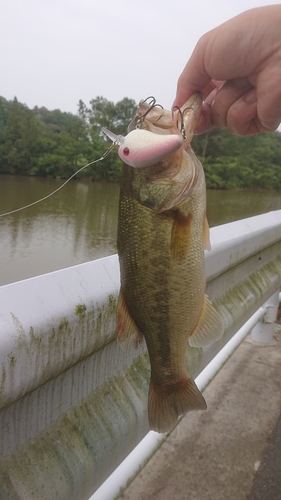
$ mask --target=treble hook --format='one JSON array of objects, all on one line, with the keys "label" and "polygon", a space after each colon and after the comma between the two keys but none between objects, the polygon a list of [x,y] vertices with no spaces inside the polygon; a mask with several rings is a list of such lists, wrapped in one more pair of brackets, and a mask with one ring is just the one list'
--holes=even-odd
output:
[{"label": "treble hook", "polygon": [[185,141],[187,139],[184,126],[184,118],[183,120],[184,113],[178,106],[174,106],[172,109],[172,113],[174,113],[174,110],[177,110],[179,112],[180,118],[180,131]]},{"label": "treble hook", "polygon": [[[141,102],[142,105],[150,99],[152,101],[148,102],[149,106],[145,113],[142,114],[138,119],[136,124],[136,128],[140,128],[140,127],[142,123],[145,119],[149,112],[155,107],[159,107],[162,109],[163,109],[163,105],[162,107],[161,105],[156,103],[156,99],[152,96],[150,96],[148,97],[142,101]],[[158,121],[161,117],[162,115],[156,120]]]},{"label": "treble hook", "polygon": [[187,107],[182,111],[178,106],[174,106],[172,110],[172,114],[176,109],[179,113],[181,122],[180,127],[180,131],[185,141],[187,139],[185,131],[184,122],[184,115],[187,110],[192,110],[194,113],[195,114],[193,107]]},{"label": "treble hook", "polygon": [[141,100],[141,104],[143,104],[149,100],[150,98],[151,100],[151,102],[149,102],[149,105],[152,106],[156,104],[156,100],[154,96],[148,96],[147,98],[142,101]]}]

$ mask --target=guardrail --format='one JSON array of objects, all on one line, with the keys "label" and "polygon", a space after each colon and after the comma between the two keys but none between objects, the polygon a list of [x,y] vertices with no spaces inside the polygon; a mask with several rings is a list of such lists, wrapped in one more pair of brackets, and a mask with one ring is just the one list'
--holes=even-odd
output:
[{"label": "guardrail", "polygon": [[[116,255],[1,287],[0,288],[0,498],[28,500],[87,500],[118,466],[149,431],[146,410],[149,375],[149,364],[145,346],[127,356],[119,347],[115,338],[115,316],[119,285],[119,269]],[[212,251],[206,255],[207,293],[224,320],[226,332],[220,341],[205,349],[188,348],[186,355],[189,372],[195,379],[247,321],[281,287],[281,210],[216,227],[211,230]]]}]

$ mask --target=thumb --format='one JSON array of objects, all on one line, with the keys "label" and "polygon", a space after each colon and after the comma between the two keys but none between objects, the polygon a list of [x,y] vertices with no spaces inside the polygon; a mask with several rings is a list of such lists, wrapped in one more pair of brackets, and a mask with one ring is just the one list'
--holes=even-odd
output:
[{"label": "thumb", "polygon": [[204,58],[207,42],[206,38],[204,35],[198,42],[194,49],[194,50],[184,69],[178,79],[176,95],[173,105],[176,106],[181,107],[189,98],[195,92],[199,91],[203,92],[204,97],[209,94],[212,88],[208,88],[211,81],[211,77],[206,71],[204,63]]},{"label": "thumb", "polygon": [[210,85],[211,79],[206,73],[202,74],[193,66],[192,62],[189,61],[185,67],[179,78],[177,83],[177,87],[176,96],[174,101],[173,106],[181,107],[189,98],[193,94],[198,91],[201,91],[205,97],[207,95],[213,90],[213,86]]}]

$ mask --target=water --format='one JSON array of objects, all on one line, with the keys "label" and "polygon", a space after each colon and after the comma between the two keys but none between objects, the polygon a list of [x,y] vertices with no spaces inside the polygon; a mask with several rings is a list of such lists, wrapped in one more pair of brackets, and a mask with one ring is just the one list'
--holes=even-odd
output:
[{"label": "water", "polygon": [[[52,197],[41,203],[11,215],[0,218],[0,285],[73,265],[116,253],[116,242],[119,189],[118,185],[72,181]],[[46,179],[22,177],[0,176],[0,213],[22,206],[46,195],[61,185],[64,181],[53,179]]]},{"label": "water", "polygon": [[[72,181],[60,191],[46,201],[15,214],[0,218],[0,285],[16,281],[102,257],[116,253],[116,241],[119,189],[119,185],[76,181]],[[208,212],[210,226],[216,225],[281,208],[281,193],[268,191],[262,192],[240,191],[208,191]],[[47,195],[62,184],[63,180],[1,175],[0,180],[0,213],[20,207]]]},{"label": "water", "polygon": [[281,192],[275,191],[227,190],[207,190],[207,213],[210,226],[211,227],[260,214],[275,210],[281,209]]}]

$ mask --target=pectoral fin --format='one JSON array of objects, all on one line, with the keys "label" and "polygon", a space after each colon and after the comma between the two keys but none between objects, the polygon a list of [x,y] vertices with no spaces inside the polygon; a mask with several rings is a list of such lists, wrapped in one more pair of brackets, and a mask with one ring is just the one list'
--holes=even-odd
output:
[{"label": "pectoral fin", "polygon": [[206,214],[205,215],[203,221],[203,242],[204,250],[210,251],[211,250],[210,235],[209,225]]},{"label": "pectoral fin", "polygon": [[200,318],[196,328],[189,338],[188,342],[191,347],[204,347],[219,340],[222,337],[224,329],[222,320],[206,295],[205,294],[203,306]]},{"label": "pectoral fin", "polygon": [[172,256],[175,260],[180,261],[184,260],[187,253],[191,235],[192,214],[185,216],[180,211],[176,211],[175,213],[171,237],[171,250]]},{"label": "pectoral fin", "polygon": [[117,309],[117,337],[120,342],[122,349],[128,353],[134,349],[138,348],[143,339],[143,335],[142,334],[136,325],[128,310],[124,297],[124,294],[122,288],[120,290]]}]

